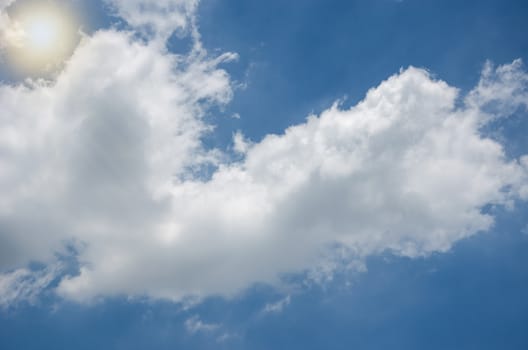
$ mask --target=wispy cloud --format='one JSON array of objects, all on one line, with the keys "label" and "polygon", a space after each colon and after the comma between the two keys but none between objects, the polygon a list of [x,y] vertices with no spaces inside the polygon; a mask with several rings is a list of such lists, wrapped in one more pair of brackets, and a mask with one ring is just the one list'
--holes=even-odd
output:
[{"label": "wispy cloud", "polygon": [[185,321],[185,327],[188,332],[192,334],[201,333],[201,332],[208,333],[218,330],[221,326],[219,324],[207,323],[203,322],[198,315],[195,315]]},{"label": "wispy cloud", "polygon": [[62,272],[62,268],[61,264],[56,264],[40,270],[34,271],[24,268],[0,275],[0,308],[9,308],[14,307],[22,303],[27,303],[32,304],[37,302],[42,292],[49,288],[53,281],[59,277]]},{"label": "wispy cloud", "polygon": [[289,295],[284,298],[273,303],[270,303],[266,304],[262,311],[264,312],[262,313],[279,313],[283,311],[283,309],[291,303],[291,296]]}]

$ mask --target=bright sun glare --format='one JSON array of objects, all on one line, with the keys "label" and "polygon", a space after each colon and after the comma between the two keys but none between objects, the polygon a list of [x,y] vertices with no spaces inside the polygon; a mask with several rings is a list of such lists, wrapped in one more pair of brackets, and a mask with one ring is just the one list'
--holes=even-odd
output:
[{"label": "bright sun glare", "polygon": [[9,56],[11,63],[24,72],[35,74],[39,72],[53,71],[72,53],[79,38],[77,22],[72,14],[64,8],[50,2],[39,5],[32,5],[18,9],[11,17],[14,35]]},{"label": "bright sun glare", "polygon": [[58,41],[59,37],[59,32],[56,21],[50,18],[42,17],[44,18],[36,18],[31,21],[27,24],[27,28],[25,28],[25,32],[27,36],[28,42],[27,44],[31,46],[35,50],[43,50],[52,49],[54,45]]}]

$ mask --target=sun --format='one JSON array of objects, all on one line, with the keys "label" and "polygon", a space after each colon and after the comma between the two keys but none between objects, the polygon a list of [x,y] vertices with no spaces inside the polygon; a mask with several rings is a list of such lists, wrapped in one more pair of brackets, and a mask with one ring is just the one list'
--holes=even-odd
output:
[{"label": "sun", "polygon": [[36,52],[47,51],[53,50],[60,40],[60,26],[55,18],[43,16],[45,17],[36,17],[29,21],[25,26],[24,32],[27,38],[26,44],[29,50]]},{"label": "sun", "polygon": [[11,16],[12,35],[9,47],[9,60],[17,69],[31,75],[54,70],[63,63],[73,51],[79,40],[79,25],[74,15],[64,7],[60,7],[52,2],[46,2],[39,5],[33,5],[17,8]]}]

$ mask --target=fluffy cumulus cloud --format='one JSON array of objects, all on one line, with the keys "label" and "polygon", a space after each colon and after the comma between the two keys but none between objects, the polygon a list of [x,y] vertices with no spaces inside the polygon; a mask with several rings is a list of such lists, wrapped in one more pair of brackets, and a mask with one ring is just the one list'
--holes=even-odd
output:
[{"label": "fluffy cumulus cloud", "polygon": [[[406,68],[369,91],[363,101],[346,110],[337,104],[278,135],[269,135],[255,143],[236,133],[234,141],[239,160],[231,160],[219,150],[206,150],[200,139],[213,128],[202,119],[209,106],[227,104],[232,96],[231,81],[219,65],[235,56],[231,54],[211,58],[202,51],[185,56],[170,54],[155,41],[138,41],[132,33],[106,30],[85,38],[54,82],[35,81],[15,86],[0,85],[0,267],[2,275],[0,292],[24,290],[33,285],[38,290],[44,283],[28,283],[30,271],[23,268],[33,260],[53,267],[73,245],[80,268],[78,275],[60,276],[56,292],[66,298],[85,302],[100,296],[125,295],[180,300],[188,296],[231,295],[256,282],[279,283],[281,274],[304,271],[333,258],[336,245],[344,258],[361,267],[361,259],[387,250],[410,258],[448,250],[456,241],[492,227],[494,219],[482,209],[490,205],[512,206],[516,200],[528,200],[528,157],[508,160],[500,143],[480,132],[489,123],[527,105],[527,76],[520,61],[496,68],[487,65],[479,85],[462,100],[459,91],[418,68]],[[165,24],[163,13],[189,18],[194,1],[123,1],[113,0],[121,15],[139,30],[146,24],[164,33],[186,26],[184,19]],[[207,163],[216,167],[210,178],[195,175]]]}]

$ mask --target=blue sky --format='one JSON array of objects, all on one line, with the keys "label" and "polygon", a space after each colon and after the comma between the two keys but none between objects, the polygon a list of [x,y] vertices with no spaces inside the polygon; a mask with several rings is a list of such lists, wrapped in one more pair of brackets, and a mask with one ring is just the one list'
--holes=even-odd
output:
[{"label": "blue sky", "polygon": [[[528,118],[528,38],[528,5],[522,1],[315,1],[160,0],[54,1],[0,1],[0,57],[0,136],[0,189],[4,194],[0,202],[0,349],[381,349],[525,349],[528,345],[528,254]],[[51,64],[16,33],[17,7],[38,13],[38,3],[68,5],[66,12],[80,14],[75,25],[83,28],[83,40]]]}]

